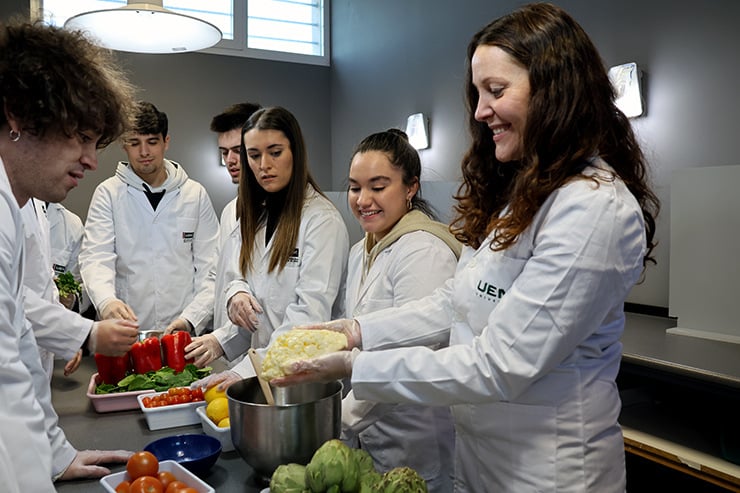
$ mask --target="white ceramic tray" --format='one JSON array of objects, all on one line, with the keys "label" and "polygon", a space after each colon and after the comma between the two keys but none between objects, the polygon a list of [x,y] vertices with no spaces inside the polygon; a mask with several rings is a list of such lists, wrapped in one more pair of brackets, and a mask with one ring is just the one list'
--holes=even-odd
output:
[{"label": "white ceramic tray", "polygon": [[142,401],[144,397],[153,397],[156,395],[166,394],[167,391],[150,394],[143,394],[137,396],[139,406],[145,416],[148,426],[150,430],[158,430],[168,428],[197,424],[201,421],[196,412],[196,408],[203,405],[205,401],[198,401],[180,404],[176,404],[152,408],[145,408]]},{"label": "white ceramic tray", "polygon": [[100,381],[98,373],[94,373],[91,378],[87,391],[87,396],[90,400],[96,412],[103,413],[117,411],[138,409],[139,405],[136,397],[141,394],[154,393],[153,389],[130,392],[126,392],[105,394],[96,394],[95,390]]},{"label": "white ceramic tray", "polygon": [[[171,460],[168,460],[159,462],[159,472],[167,471],[172,473],[176,479],[195,489],[200,493],[215,493],[215,490],[209,485],[175,461]],[[116,486],[125,480],[130,480],[128,473],[125,471],[110,474],[100,479],[101,484],[107,492],[114,493]]]},{"label": "white ceramic tray", "polygon": [[222,451],[227,452],[235,449],[231,436],[230,428],[218,427],[206,414],[206,406],[203,405],[196,408],[196,413],[200,419],[205,434],[213,437],[219,440],[222,447]]}]

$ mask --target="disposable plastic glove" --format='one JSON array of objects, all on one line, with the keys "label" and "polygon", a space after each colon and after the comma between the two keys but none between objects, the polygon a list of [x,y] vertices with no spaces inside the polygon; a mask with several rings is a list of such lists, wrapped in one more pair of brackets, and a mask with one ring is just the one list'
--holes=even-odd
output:
[{"label": "disposable plastic glove", "polygon": [[218,391],[224,391],[232,384],[242,380],[241,375],[231,370],[226,370],[226,371],[215,373],[191,383],[190,388],[195,389],[199,387],[206,389],[216,386]]},{"label": "disposable plastic glove", "polygon": [[295,361],[285,366],[283,370],[286,374],[286,376],[273,379],[270,382],[271,385],[282,387],[299,384],[315,382],[329,382],[346,378],[351,377],[353,364],[354,360],[361,351],[356,348],[351,351],[339,351],[308,360]]},{"label": "disposable plastic glove", "polygon": [[193,359],[193,364],[199,368],[203,368],[224,354],[224,351],[217,339],[213,334],[209,334],[193,338],[192,342],[185,347],[185,359]]},{"label": "disposable plastic glove", "polygon": [[337,319],[332,321],[319,324],[302,325],[293,327],[293,329],[316,330],[329,330],[342,333],[346,336],[348,343],[347,349],[353,349],[355,348],[362,349],[362,337],[360,324],[354,319]]},{"label": "disposable plastic glove", "polygon": [[63,480],[67,480],[85,478],[99,478],[111,473],[110,469],[99,464],[122,463],[126,463],[133,452],[122,450],[103,451],[99,450],[84,450],[78,451],[72,462],[58,479]]},{"label": "disposable plastic glove", "polygon": [[253,296],[245,292],[239,292],[230,298],[227,307],[228,315],[231,322],[252,332],[256,331],[259,324],[259,320],[256,314],[263,314],[263,309]]},{"label": "disposable plastic glove", "polygon": [[189,321],[183,318],[178,318],[173,321],[165,328],[164,335],[172,333],[176,331],[183,331],[191,333],[193,332],[193,328]]},{"label": "disposable plastic glove", "polygon": [[115,319],[103,320],[94,323],[88,341],[88,348],[91,354],[98,353],[108,356],[121,356],[130,350],[132,345],[138,340],[138,323],[129,320]]},{"label": "disposable plastic glove", "polygon": [[117,299],[112,299],[105,303],[100,309],[100,316],[101,320],[112,319],[120,319],[136,321],[137,318],[132,308],[121,300]]}]

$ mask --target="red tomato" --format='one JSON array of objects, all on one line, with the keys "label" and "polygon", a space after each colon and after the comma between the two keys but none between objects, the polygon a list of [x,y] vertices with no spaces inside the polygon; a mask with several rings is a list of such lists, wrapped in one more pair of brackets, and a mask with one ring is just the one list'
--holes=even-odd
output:
[{"label": "red tomato", "polygon": [[131,479],[134,480],[142,476],[149,476],[156,477],[158,472],[159,466],[157,458],[152,453],[145,451],[140,451],[135,453],[128,459],[126,469]]},{"label": "red tomato", "polygon": [[148,476],[140,476],[131,483],[130,493],[163,493],[162,483],[156,477]]},{"label": "red tomato", "polygon": [[188,487],[188,485],[180,481],[177,480],[170,482],[165,492],[166,493],[178,493],[183,489]]},{"label": "red tomato", "polygon": [[115,493],[130,493],[130,482],[128,481],[123,481],[117,485],[115,489]]},{"label": "red tomato", "polygon": [[166,489],[170,483],[176,481],[176,478],[173,473],[172,473],[168,471],[160,471],[158,474],[158,478],[161,483],[162,483],[163,489]]}]

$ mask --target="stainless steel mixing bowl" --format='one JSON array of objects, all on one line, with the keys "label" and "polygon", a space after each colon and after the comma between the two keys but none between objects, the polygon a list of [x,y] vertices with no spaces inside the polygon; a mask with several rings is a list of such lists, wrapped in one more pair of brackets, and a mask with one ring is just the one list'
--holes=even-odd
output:
[{"label": "stainless steel mixing bowl", "polygon": [[328,383],[299,385],[285,388],[273,388],[275,406],[267,405],[256,376],[230,385],[227,390],[232,441],[240,455],[262,480],[269,479],[276,468],[281,464],[294,463],[307,464],[317,449],[328,440],[339,437],[341,429],[341,407],[342,385],[339,381]]}]

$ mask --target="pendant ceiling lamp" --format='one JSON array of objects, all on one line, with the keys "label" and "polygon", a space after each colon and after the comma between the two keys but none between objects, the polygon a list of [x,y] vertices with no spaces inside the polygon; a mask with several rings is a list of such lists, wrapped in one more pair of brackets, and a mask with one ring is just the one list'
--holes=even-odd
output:
[{"label": "pendant ceiling lamp", "polygon": [[200,50],[213,46],[221,40],[223,33],[214,25],[202,20],[163,8],[162,0],[144,3],[128,0],[128,5],[119,8],[86,12],[69,18],[63,26],[67,29],[85,31],[102,46],[115,50],[142,53],[179,53]]}]

